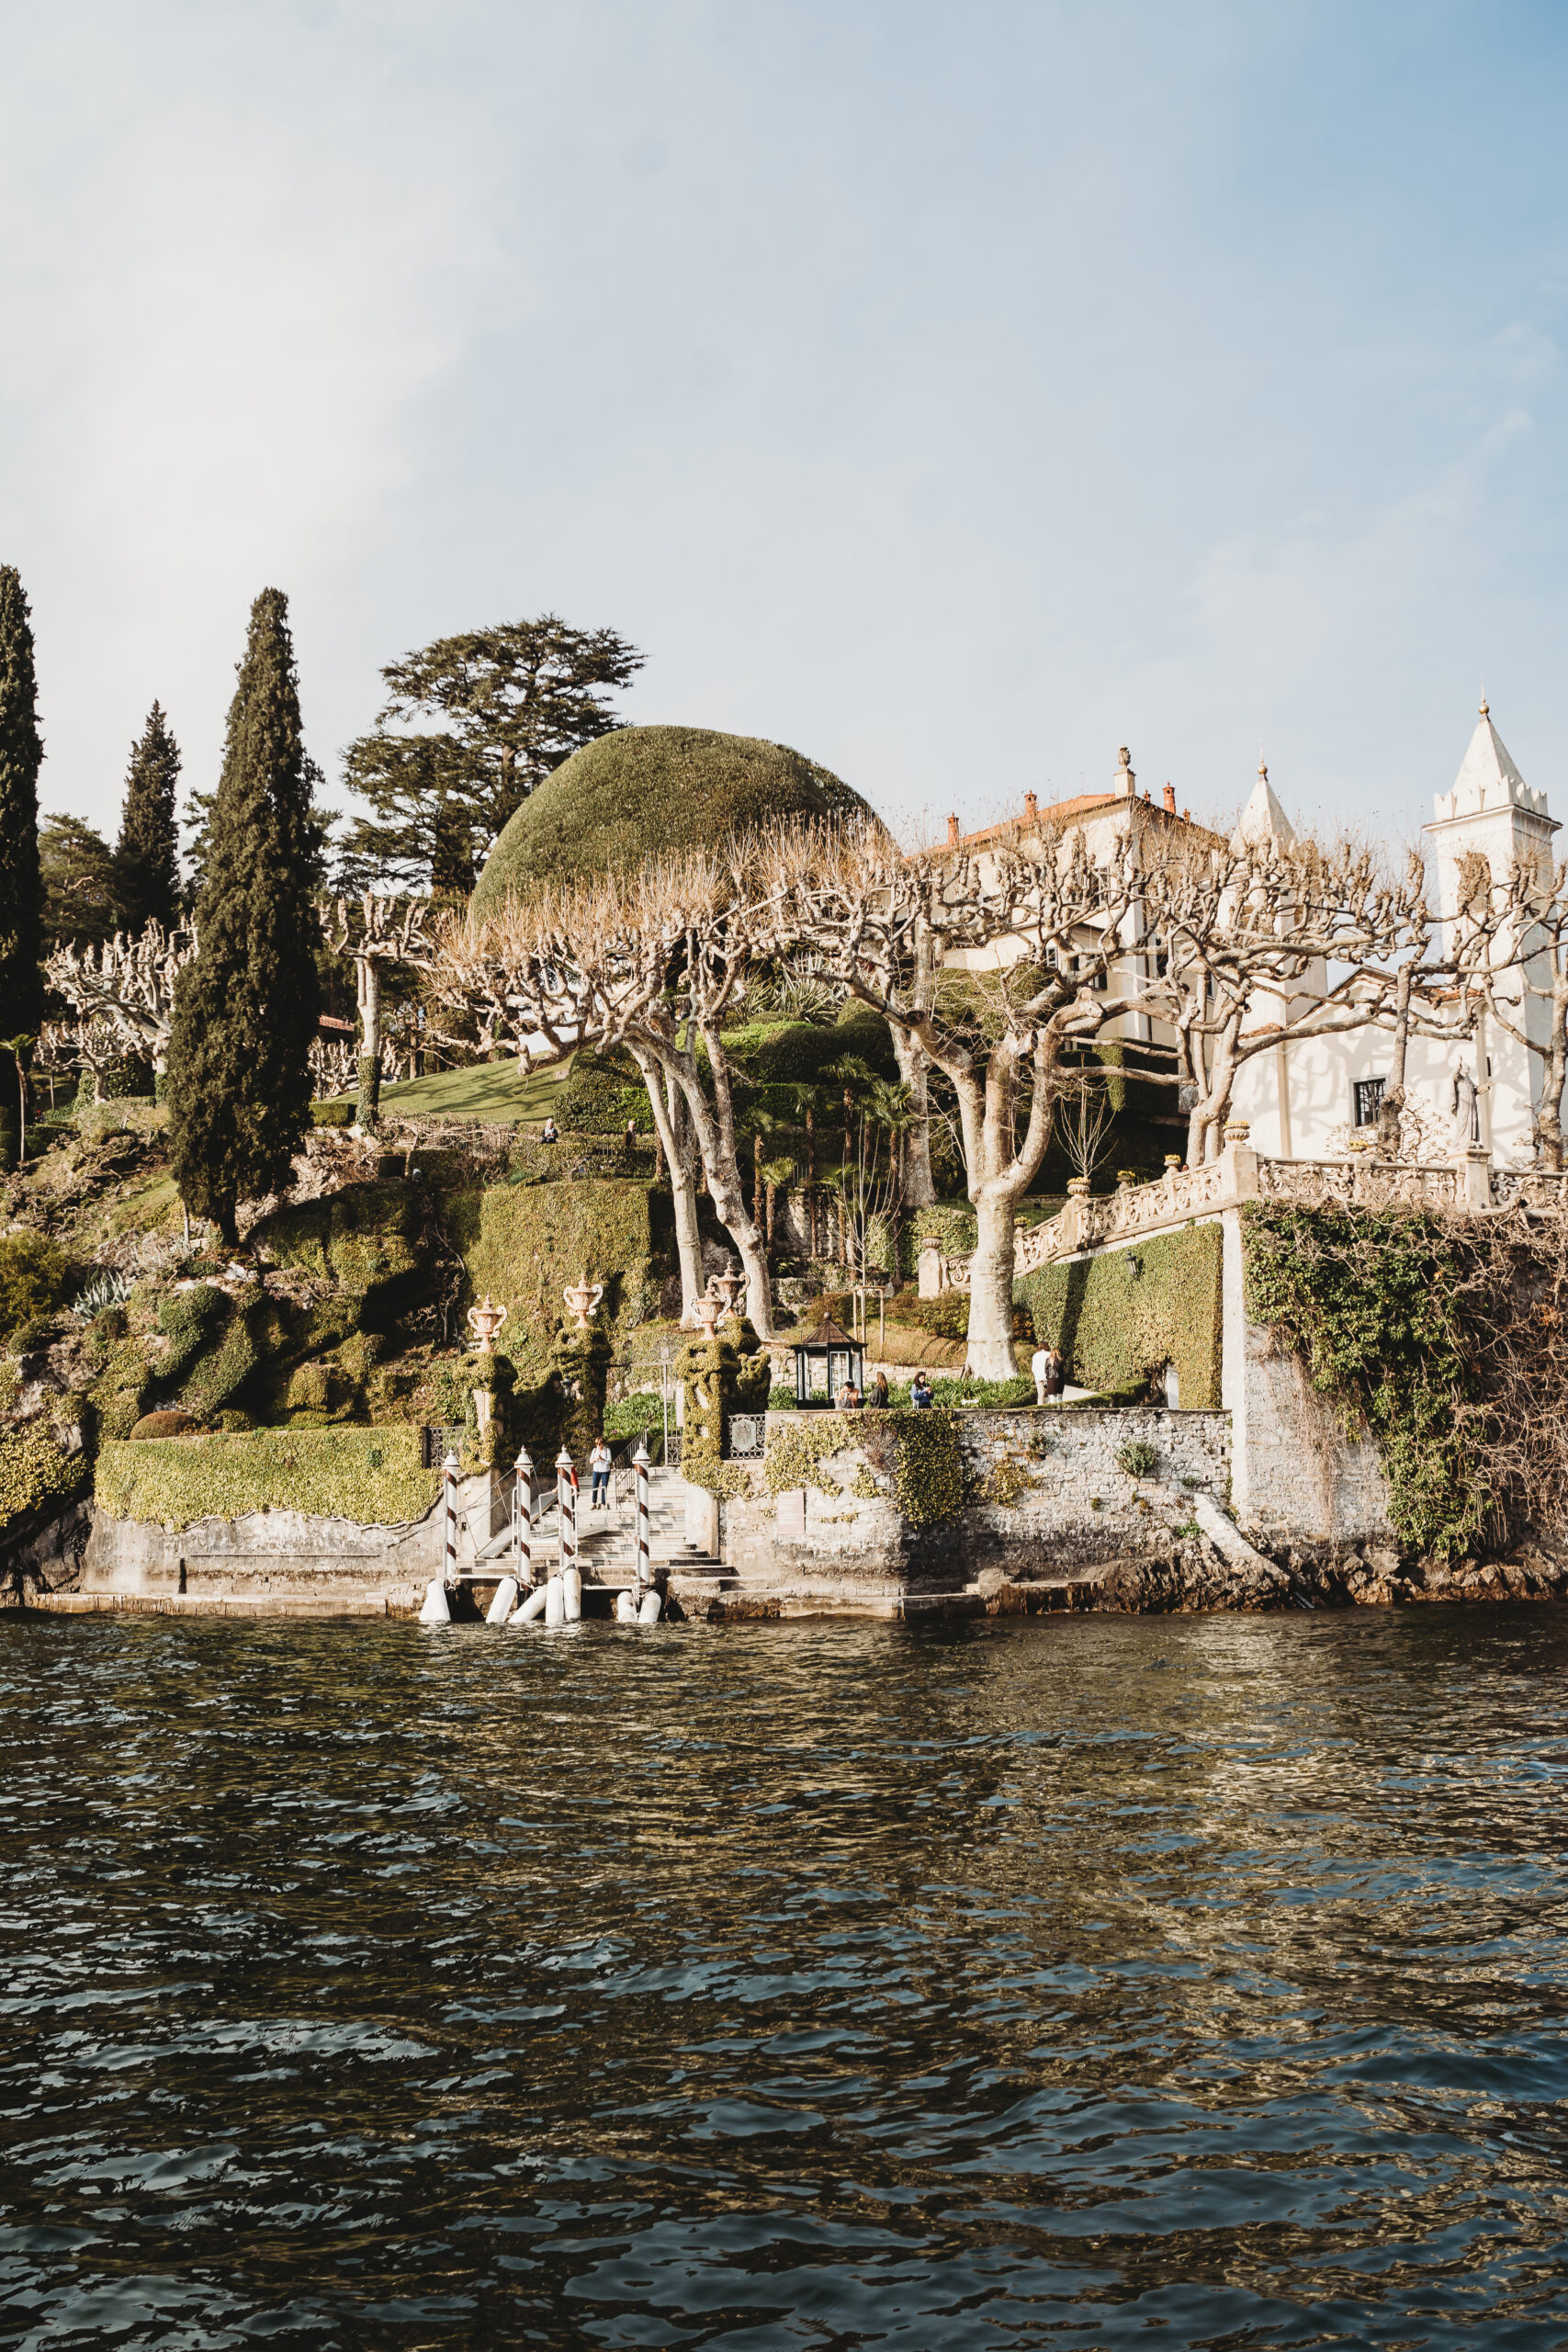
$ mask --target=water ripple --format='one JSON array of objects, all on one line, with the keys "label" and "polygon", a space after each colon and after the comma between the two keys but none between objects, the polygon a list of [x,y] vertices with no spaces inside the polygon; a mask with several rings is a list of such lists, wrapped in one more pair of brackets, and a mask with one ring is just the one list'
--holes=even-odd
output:
[{"label": "water ripple", "polygon": [[209,1622],[6,1620],[1,1640],[0,1929],[8,2031],[0,2048],[0,2333],[24,2346],[688,2346],[750,2351],[1188,2346],[1568,2346],[1567,1611],[1298,1618],[671,1630],[652,1641],[585,1625],[572,1638]]}]

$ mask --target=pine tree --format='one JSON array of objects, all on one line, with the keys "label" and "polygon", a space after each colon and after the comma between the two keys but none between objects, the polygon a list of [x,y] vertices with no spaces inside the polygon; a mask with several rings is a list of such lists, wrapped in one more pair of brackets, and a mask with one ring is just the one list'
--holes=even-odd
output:
[{"label": "pine tree", "polygon": [[42,819],[39,840],[42,906],[41,927],[43,941],[50,946],[69,943],[99,944],[108,940],[120,924],[115,857],[102,836],[85,820],[57,812]]},{"label": "pine tree", "polygon": [[181,764],[179,751],[160,705],[154,701],[141,737],[132,748],[115,862],[120,920],[127,932],[139,935],[152,919],[168,930],[176,921],[179,889],[175,789]]},{"label": "pine tree", "polygon": [[200,949],[177,983],[166,1086],[175,1173],[186,1206],[215,1220],[224,1242],[233,1246],[237,1204],[287,1184],[292,1155],[308,1127],[311,1084],[307,1057],[319,1018],[318,920],[311,894],[308,764],[303,751],[297,682],[284,594],[269,588],[253,605],[246,652],[229,716],[224,763],[210,815],[206,879],[195,910]]},{"label": "pine tree", "polygon": [[0,565],[0,1025],[24,1032],[37,1031],[43,1014],[43,984],[40,965],[41,890],[38,828],[38,777],[44,752],[37,723],[34,651],[28,601],[16,568]]},{"label": "pine tree", "polygon": [[[437,640],[382,669],[389,696],[373,731],[351,743],[345,754],[344,779],[373,812],[355,821],[344,846],[355,872],[435,890],[469,891],[491,846],[523,799],[571,753],[619,724],[603,689],[628,684],[645,658],[612,629],[575,629],[553,613]],[[407,731],[420,719],[437,722],[433,734]]]}]

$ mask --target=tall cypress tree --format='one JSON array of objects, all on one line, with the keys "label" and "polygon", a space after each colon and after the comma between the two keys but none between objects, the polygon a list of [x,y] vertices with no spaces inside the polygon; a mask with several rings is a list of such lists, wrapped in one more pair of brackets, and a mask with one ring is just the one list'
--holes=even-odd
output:
[{"label": "tall cypress tree", "polygon": [[225,1243],[234,1244],[238,1202],[283,1186],[308,1125],[312,1085],[307,1057],[319,1021],[318,919],[311,895],[308,782],[286,596],[269,588],[252,607],[247,649],[229,716],[225,756],[210,821],[206,879],[195,910],[200,950],[178,978],[166,1082],[175,1174],[186,1206],[215,1220]]},{"label": "tall cypress tree", "polygon": [[0,564],[0,1026],[17,1032],[37,1032],[43,1015],[43,985],[40,965],[41,888],[38,830],[38,777],[44,752],[37,723],[34,651],[28,601],[16,568]]},{"label": "tall cypress tree", "polygon": [[175,793],[181,763],[179,750],[158,702],[153,703],[141,737],[132,748],[115,863],[120,918],[127,931],[139,934],[152,919],[170,929],[176,917],[179,883]]}]

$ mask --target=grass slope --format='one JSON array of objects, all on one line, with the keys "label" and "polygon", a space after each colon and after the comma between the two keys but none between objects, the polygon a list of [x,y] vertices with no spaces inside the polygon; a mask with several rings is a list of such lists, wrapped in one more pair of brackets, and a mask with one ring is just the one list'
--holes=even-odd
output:
[{"label": "grass slope", "polygon": [[448,1117],[491,1124],[528,1124],[541,1122],[570,1075],[573,1057],[521,1079],[515,1060],[484,1063],[382,1086],[380,1100],[383,1110],[422,1118]]}]

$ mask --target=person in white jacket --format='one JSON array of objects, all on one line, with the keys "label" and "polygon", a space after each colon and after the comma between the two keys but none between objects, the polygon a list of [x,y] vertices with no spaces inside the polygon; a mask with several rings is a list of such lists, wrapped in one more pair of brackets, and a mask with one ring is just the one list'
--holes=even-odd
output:
[{"label": "person in white jacket", "polygon": [[596,1441],[590,1456],[589,1465],[591,1473],[591,1509],[607,1508],[609,1481],[612,1468],[612,1456],[602,1433]]}]

